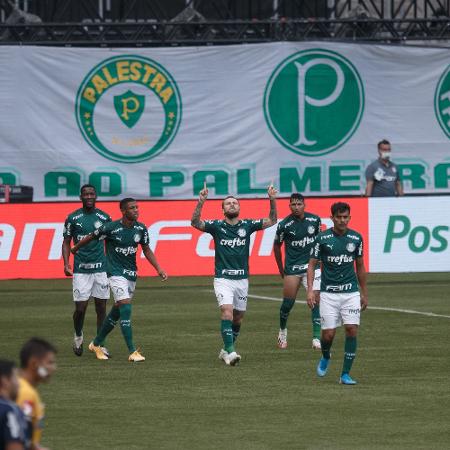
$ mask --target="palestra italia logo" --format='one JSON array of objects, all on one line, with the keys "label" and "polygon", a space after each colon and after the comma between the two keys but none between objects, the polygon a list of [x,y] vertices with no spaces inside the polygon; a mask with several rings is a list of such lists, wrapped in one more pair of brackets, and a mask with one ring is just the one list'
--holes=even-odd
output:
[{"label": "palestra italia logo", "polygon": [[338,53],[321,49],[313,49],[296,53],[281,62],[272,74],[267,84],[264,96],[264,112],[266,121],[271,132],[284,147],[298,154],[309,156],[318,156],[333,152],[349,140],[359,126],[364,111],[364,91],[361,79],[356,69],[350,61]]},{"label": "palestra italia logo", "polygon": [[145,161],[163,152],[173,140],[179,128],[182,114],[181,99],[178,88],[171,74],[163,67],[151,59],[133,55],[123,55],[104,60],[90,71],[79,87],[76,99],[75,112],[78,126],[86,142],[97,152],[108,159],[124,163],[132,163]]},{"label": "palestra italia logo", "polygon": [[450,138],[450,64],[441,77],[438,83],[435,94],[435,113],[438,121],[442,129],[446,135]]}]

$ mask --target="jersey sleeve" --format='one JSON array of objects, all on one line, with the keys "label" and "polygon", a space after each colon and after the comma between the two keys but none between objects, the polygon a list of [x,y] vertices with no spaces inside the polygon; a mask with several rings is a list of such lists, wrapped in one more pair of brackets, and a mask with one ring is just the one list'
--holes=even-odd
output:
[{"label": "jersey sleeve", "polygon": [[274,242],[281,244],[283,243],[285,234],[285,230],[283,225],[281,224],[283,223],[279,223],[277,227],[274,239]]},{"label": "jersey sleeve", "polygon": [[21,421],[16,411],[15,412],[11,406],[2,419],[4,419],[0,422],[1,430],[1,441],[5,444],[13,442],[20,442],[24,443],[24,431],[22,427]]},{"label": "jersey sleeve", "polygon": [[363,244],[363,240],[361,236],[360,235],[360,240],[356,247],[356,251],[355,251],[357,259],[358,258],[363,257],[364,255],[363,249],[364,245]]},{"label": "jersey sleeve", "polygon": [[149,235],[147,227],[144,227],[144,231],[143,232],[139,244],[140,242],[141,246],[143,245],[149,245]]},{"label": "jersey sleeve", "polygon": [[316,237],[315,241],[311,249],[310,257],[316,259],[320,260],[321,258],[321,245],[320,238],[318,237]]},{"label": "jersey sleeve", "polygon": [[318,221],[317,219],[316,230],[315,234],[318,235],[321,230],[321,223],[322,225],[320,217],[317,217]]},{"label": "jersey sleeve", "polygon": [[365,173],[366,181],[370,181],[374,179],[375,168],[373,164],[370,164],[366,169]]},{"label": "jersey sleeve", "polygon": [[69,217],[67,217],[64,225],[63,236],[64,239],[68,238],[72,238],[73,234],[73,224]]},{"label": "jersey sleeve", "polygon": [[265,219],[260,219],[256,220],[251,220],[250,223],[250,233],[252,233],[256,231],[262,230],[263,226],[263,220]]},{"label": "jersey sleeve", "polygon": [[100,240],[101,239],[105,239],[105,237],[107,237],[110,227],[108,226],[110,222],[107,222],[103,224],[92,233],[96,239]]},{"label": "jersey sleeve", "polygon": [[219,221],[211,220],[206,220],[204,221],[205,225],[205,232],[206,232],[214,236],[215,235],[217,223]]}]

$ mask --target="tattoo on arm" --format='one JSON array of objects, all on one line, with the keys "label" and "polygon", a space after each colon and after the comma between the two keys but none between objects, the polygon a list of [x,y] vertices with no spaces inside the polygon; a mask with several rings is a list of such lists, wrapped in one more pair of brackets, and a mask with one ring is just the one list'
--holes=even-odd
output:
[{"label": "tattoo on arm", "polygon": [[205,230],[205,223],[200,218],[203,205],[203,202],[199,201],[192,215],[191,221],[191,225],[195,228],[200,230],[203,231]]},{"label": "tattoo on arm", "polygon": [[270,205],[269,218],[267,218],[263,219],[263,228],[266,228],[276,224],[277,220],[277,215],[276,202],[275,198],[271,198],[270,201]]}]

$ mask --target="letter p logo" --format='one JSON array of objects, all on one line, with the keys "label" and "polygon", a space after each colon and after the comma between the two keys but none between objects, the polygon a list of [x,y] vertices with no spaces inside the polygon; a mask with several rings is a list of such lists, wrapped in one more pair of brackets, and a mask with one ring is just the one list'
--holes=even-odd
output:
[{"label": "letter p logo", "polygon": [[119,96],[114,96],[114,103],[115,109],[118,115],[122,121],[128,128],[132,128],[139,120],[145,108],[145,96],[136,94],[129,90],[123,94]]},{"label": "letter p logo", "polygon": [[332,51],[317,49],[298,52],[282,61],[272,74],[267,85],[264,97],[264,111],[267,124],[275,137],[283,146],[296,153],[309,156],[318,156],[332,152],[344,144],[358,128],[364,110],[364,92],[361,80],[354,66],[346,58]]}]

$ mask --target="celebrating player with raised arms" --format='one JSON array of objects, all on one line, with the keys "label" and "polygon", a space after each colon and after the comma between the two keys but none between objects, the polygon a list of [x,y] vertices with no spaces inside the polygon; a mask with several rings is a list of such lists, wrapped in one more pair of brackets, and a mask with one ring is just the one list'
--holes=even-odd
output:
[{"label": "celebrating player with raised arms", "polygon": [[249,266],[248,262],[249,258],[250,237],[253,232],[272,226],[277,223],[276,200],[277,191],[271,184],[268,188],[268,194],[270,201],[270,210],[268,218],[255,220],[239,218],[240,210],[239,200],[232,196],[227,197],[222,201],[223,220],[201,220],[201,214],[202,208],[208,196],[208,190],[205,183],[204,188],[200,191],[198,203],[193,213],[191,222],[192,226],[199,230],[204,231],[212,235],[215,245],[215,268],[214,289],[220,310],[221,320],[221,330],[223,345],[218,357],[228,365],[234,366],[240,361],[241,357],[235,350],[235,342],[239,334],[241,325],[247,306]]},{"label": "celebrating player with raised arms", "polygon": [[349,373],[356,355],[358,327],[360,323],[360,311],[366,309],[368,302],[366,280],[366,272],[363,259],[363,240],[361,234],[347,227],[350,220],[350,207],[347,203],[339,202],[331,205],[331,218],[333,222],[333,227],[320,233],[317,237],[310,259],[307,273],[308,293],[307,300],[310,307],[314,307],[317,301],[313,288],[315,267],[320,260],[322,264],[322,270],[320,292],[320,311],[322,327],[321,336],[322,357],[317,367],[317,374],[321,377],[326,375],[330,359],[330,351],[337,327],[344,324],[345,332],[345,341],[344,360],[340,380],[340,384],[353,385],[357,382],[351,378]]},{"label": "celebrating player with raised arms", "polygon": [[106,243],[107,272],[115,303],[104,322],[94,341],[90,343],[89,349],[95,353],[97,358],[102,360],[109,359],[100,348],[105,338],[114,328],[117,322],[120,321],[120,327],[130,354],[127,360],[137,362],[144,361],[145,357],[138,351],[133,341],[131,321],[131,313],[132,309],[131,300],[135,290],[137,275],[136,255],[140,244],[145,257],[154,268],[163,281],[167,279],[167,274],[160,267],[154,254],[149,246],[149,239],[147,227],[142,223],[138,222],[139,210],[135,198],[125,198],[119,203],[123,218],[106,224],[99,228],[76,244],[70,251],[75,254],[79,249],[93,240],[104,238]]}]

